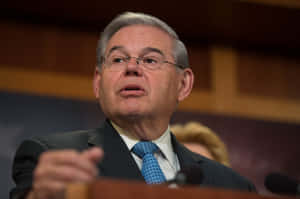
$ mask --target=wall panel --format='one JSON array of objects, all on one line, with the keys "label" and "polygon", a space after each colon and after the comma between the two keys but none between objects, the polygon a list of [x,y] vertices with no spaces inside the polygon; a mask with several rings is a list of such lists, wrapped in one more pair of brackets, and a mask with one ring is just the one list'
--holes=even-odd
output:
[{"label": "wall panel", "polygon": [[98,37],[98,32],[86,32],[74,29],[58,27],[59,26],[26,24],[20,24],[10,21],[0,23],[0,36],[3,41],[1,41],[0,56],[0,64],[16,68],[29,69],[48,72],[58,72],[69,73],[79,75],[89,76],[93,74],[94,68],[96,61],[96,48]]},{"label": "wall panel", "polygon": [[[299,76],[300,72],[300,61],[297,56],[281,55],[262,49],[243,50],[229,46],[195,42],[188,46],[190,57],[190,64],[195,74],[195,82],[194,89],[190,97],[179,106],[179,110],[187,110],[195,112],[208,112],[255,118],[293,122],[300,122],[300,95],[298,91],[300,84]],[[74,28],[50,25],[28,24],[21,24],[11,21],[0,21],[0,36],[3,40],[3,44],[0,49],[0,90],[9,91],[87,100],[95,100],[92,90],[92,79],[96,58],[96,46],[99,32],[93,31],[84,31]]]},{"label": "wall panel", "polygon": [[252,95],[262,97],[271,97],[283,99],[300,100],[300,94],[299,90],[300,84],[300,57],[284,55],[273,54],[260,52],[248,51],[239,51],[237,58],[238,65],[237,69],[238,77],[238,89],[241,94],[248,95]]}]

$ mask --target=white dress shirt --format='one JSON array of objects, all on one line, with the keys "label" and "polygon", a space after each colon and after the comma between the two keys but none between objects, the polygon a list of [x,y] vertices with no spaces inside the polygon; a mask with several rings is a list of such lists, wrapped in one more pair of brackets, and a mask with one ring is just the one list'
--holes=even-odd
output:
[{"label": "white dress shirt", "polygon": [[[158,162],[166,178],[166,180],[170,180],[174,178],[176,174],[180,169],[180,166],[178,158],[173,149],[171,141],[171,135],[169,125],[168,128],[164,133],[164,134],[157,139],[151,141],[154,143],[159,147],[160,151],[157,151],[154,155]],[[140,141],[129,136],[128,137],[129,133],[126,132],[118,126],[115,123],[111,122],[113,126],[120,135],[130,151],[140,170],[141,170],[142,166],[142,159],[132,152],[132,149],[134,145]]]}]

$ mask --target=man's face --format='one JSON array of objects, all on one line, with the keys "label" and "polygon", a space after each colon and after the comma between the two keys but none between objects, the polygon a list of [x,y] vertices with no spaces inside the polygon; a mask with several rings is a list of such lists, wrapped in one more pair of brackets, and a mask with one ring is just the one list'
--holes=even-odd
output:
[{"label": "man's face", "polygon": [[[124,117],[136,116],[149,118],[158,117],[170,118],[177,105],[178,101],[182,100],[187,95],[184,91],[185,84],[184,72],[178,72],[174,65],[163,63],[159,69],[149,69],[144,67],[133,58],[125,65],[117,70],[108,67],[106,61],[102,66],[101,72],[96,68],[94,83],[95,94],[99,101],[102,109],[106,116],[110,119]],[[108,43],[105,54],[105,58],[114,57],[139,57],[151,56],[162,57],[166,60],[174,63],[174,59],[172,56],[172,40],[170,36],[156,27],[141,25],[132,25],[121,29],[115,33]]]}]

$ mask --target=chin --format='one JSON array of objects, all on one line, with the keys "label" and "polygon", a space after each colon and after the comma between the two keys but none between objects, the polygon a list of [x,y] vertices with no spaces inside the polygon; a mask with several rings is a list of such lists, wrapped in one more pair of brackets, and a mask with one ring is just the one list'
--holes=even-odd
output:
[{"label": "chin", "polygon": [[143,107],[143,105],[139,102],[135,100],[131,100],[133,101],[127,101],[119,104],[119,107],[122,112],[127,113],[125,112],[129,113],[133,113],[142,111]]},{"label": "chin", "polygon": [[120,115],[122,115],[124,117],[135,118],[140,117],[146,115],[145,111],[142,110],[138,108],[129,107],[131,108],[127,108],[120,111]]},{"label": "chin", "polygon": [[139,110],[135,109],[130,109],[125,111],[124,111],[121,113],[125,116],[136,116],[143,115],[143,112]]},{"label": "chin", "polygon": [[120,115],[129,117],[133,116],[132,117],[142,116],[145,115],[149,113],[149,104],[141,102],[142,101],[134,100],[129,100],[121,102],[120,102],[116,108],[117,112],[119,112]]}]

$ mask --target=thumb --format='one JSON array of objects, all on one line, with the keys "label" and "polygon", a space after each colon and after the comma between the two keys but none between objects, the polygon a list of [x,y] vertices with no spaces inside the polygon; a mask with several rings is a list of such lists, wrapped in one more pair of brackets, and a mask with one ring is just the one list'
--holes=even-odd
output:
[{"label": "thumb", "polygon": [[104,154],[103,150],[99,147],[94,147],[92,148],[91,148],[82,152],[82,156],[87,159],[94,163],[97,163],[103,158]]}]

